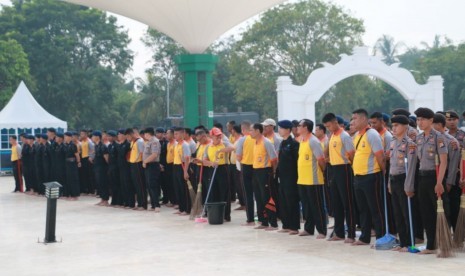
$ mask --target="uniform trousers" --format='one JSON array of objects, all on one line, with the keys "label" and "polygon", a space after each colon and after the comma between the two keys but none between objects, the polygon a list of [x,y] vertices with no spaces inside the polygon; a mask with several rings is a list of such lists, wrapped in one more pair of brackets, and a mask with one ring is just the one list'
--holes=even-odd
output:
[{"label": "uniform trousers", "polygon": [[320,234],[326,235],[327,233],[326,214],[325,214],[323,198],[324,194],[323,192],[324,186],[322,185],[298,185],[299,194],[302,204],[305,223],[304,224],[304,230],[313,236],[315,227]]},{"label": "uniform trousers", "polygon": [[187,184],[184,178],[184,173],[183,166],[180,164],[174,164],[173,167],[173,176],[175,192],[176,192],[178,201],[179,209],[180,212],[183,212],[190,213],[191,209],[191,204],[188,191]]},{"label": "uniform trousers", "polygon": [[142,166],[142,162],[137,162],[135,163],[130,163],[132,182],[134,186],[134,190],[136,191],[137,199],[137,207],[147,209],[147,194],[146,181],[144,172],[144,168]]},{"label": "uniform trousers", "polygon": [[411,245],[410,233],[409,228],[408,198],[405,192],[404,185],[406,176],[404,173],[399,175],[391,175],[390,178],[391,196],[393,211],[394,216],[397,229],[399,235],[400,247],[407,247]]},{"label": "uniform trousers", "polygon": [[160,193],[160,183],[159,179],[160,171],[160,166],[158,162],[147,163],[146,166],[145,171],[146,181],[150,196],[150,199],[151,207],[154,208],[160,207],[159,201]]},{"label": "uniform trousers", "polygon": [[348,238],[355,239],[356,218],[357,214],[356,210],[353,184],[353,172],[351,166],[347,163],[342,165],[337,165],[331,166],[332,180],[330,183],[331,187],[332,206],[334,218],[334,231],[337,237],[341,238],[345,238],[345,229],[344,222],[345,220],[348,230]]},{"label": "uniform trousers", "polygon": [[257,212],[258,218],[262,226],[278,227],[277,220],[276,205],[272,206],[266,206],[270,203],[270,199],[272,196],[272,186],[273,177],[272,168],[267,168],[253,169],[253,189],[257,206]]},{"label": "uniform trousers", "polygon": [[250,222],[254,222],[254,209],[255,209],[253,182],[253,175],[254,173],[253,166],[251,165],[242,164],[242,172],[243,180],[244,192],[244,196],[246,207],[247,222],[250,223]]}]

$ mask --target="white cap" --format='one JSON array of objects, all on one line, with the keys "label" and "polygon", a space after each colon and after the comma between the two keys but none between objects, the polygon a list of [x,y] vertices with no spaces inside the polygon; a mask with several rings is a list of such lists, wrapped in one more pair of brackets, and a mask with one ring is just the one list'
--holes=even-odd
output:
[{"label": "white cap", "polygon": [[275,120],[274,120],[270,118],[269,118],[265,120],[261,123],[264,126],[276,126],[276,124]]}]

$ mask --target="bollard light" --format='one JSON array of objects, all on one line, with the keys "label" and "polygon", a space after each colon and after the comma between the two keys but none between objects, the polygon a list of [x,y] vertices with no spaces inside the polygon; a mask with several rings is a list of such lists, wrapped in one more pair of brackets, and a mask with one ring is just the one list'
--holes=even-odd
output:
[{"label": "bollard light", "polygon": [[60,188],[63,186],[57,182],[48,182],[44,183],[45,189],[45,195],[47,199],[46,227],[44,243],[52,243],[56,242],[55,234],[56,222],[56,214],[57,200],[60,194]]}]

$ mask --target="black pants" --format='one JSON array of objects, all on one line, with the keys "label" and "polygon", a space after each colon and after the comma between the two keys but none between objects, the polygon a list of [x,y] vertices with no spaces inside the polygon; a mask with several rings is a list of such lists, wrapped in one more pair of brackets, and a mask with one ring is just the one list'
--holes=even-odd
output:
[{"label": "black pants", "polygon": [[225,210],[224,219],[230,221],[231,219],[231,210],[230,191],[228,170],[227,165],[219,165],[216,171],[215,178],[214,176],[213,182],[211,182],[211,177],[212,179],[214,168],[207,168],[208,176],[206,183],[213,183],[212,184],[210,197],[207,202],[226,202]]},{"label": "black pants", "polygon": [[357,213],[355,209],[355,197],[353,193],[354,190],[353,185],[353,172],[350,164],[340,165],[331,166],[331,171],[332,177],[331,186],[332,206],[334,218],[334,232],[338,238],[345,238],[345,232],[344,221],[346,222],[348,229],[348,238],[355,239],[355,235],[356,219]]},{"label": "black pants", "polygon": [[230,201],[233,202],[238,198],[237,194],[238,194],[236,179],[236,175],[235,173],[236,169],[236,165],[235,164],[226,165],[228,166],[228,175],[230,195]]},{"label": "black pants", "polygon": [[299,195],[297,181],[297,175],[290,175],[291,173],[280,174],[279,197],[281,206],[280,211],[280,215],[282,222],[283,226],[282,227],[283,229],[296,230],[300,229],[300,216]]},{"label": "black pants", "polygon": [[191,208],[191,204],[188,191],[187,184],[184,178],[184,173],[183,166],[181,165],[175,165],[177,164],[173,165],[173,175],[175,191],[177,195],[179,208],[179,211],[182,212],[190,213]]},{"label": "black pants", "polygon": [[122,205],[126,207],[135,207],[135,193],[134,186],[132,183],[131,176],[131,172],[129,164],[126,162],[124,163],[120,163],[118,168],[121,187],[120,189],[121,191]]},{"label": "black pants", "polygon": [[420,205],[418,192],[419,190],[419,162],[416,169],[414,186],[415,188],[415,194],[413,198],[412,199],[412,213],[413,221],[414,233],[414,237],[417,239],[424,240],[424,230],[420,209]]},{"label": "black pants", "polygon": [[159,201],[160,195],[160,183],[159,179],[160,173],[160,164],[157,162],[147,163],[145,170],[146,181],[150,196],[151,206],[153,208],[160,207]]},{"label": "black pants", "polygon": [[43,183],[47,182],[44,179],[43,167],[41,162],[40,161],[36,161],[34,164],[34,177],[35,175],[34,189],[38,194],[43,195],[45,194],[45,188],[43,184]]},{"label": "black pants", "polygon": [[81,158],[81,166],[79,169],[80,189],[81,193],[93,194],[95,191],[92,181],[92,167],[88,157],[84,158]]},{"label": "black pants", "polygon": [[33,163],[29,162],[28,163],[24,162],[23,165],[23,173],[25,182],[26,190],[26,191],[30,191],[34,189],[34,168]]},{"label": "black pants", "polygon": [[304,226],[304,230],[313,236],[315,227],[320,234],[326,235],[327,231],[326,216],[323,204],[323,185],[298,185],[299,194],[302,204],[305,223]]},{"label": "black pants", "polygon": [[117,206],[122,205],[121,188],[121,186],[118,168],[116,165],[111,164],[108,168],[108,181],[111,192],[111,205]]},{"label": "black pants", "polygon": [[257,207],[257,214],[259,220],[263,226],[268,226],[277,227],[276,205],[273,206],[273,208],[266,207],[270,200],[271,196],[271,188],[273,177],[272,172],[272,168],[264,168],[260,169],[253,169],[253,189],[255,196]]},{"label": "black pants", "polygon": [[365,243],[370,243],[372,225],[374,225],[377,240],[385,234],[384,211],[382,194],[383,184],[383,176],[381,172],[377,173],[354,177],[354,183],[355,193],[362,231],[359,240]]},{"label": "black pants", "polygon": [[168,193],[167,193],[169,200],[171,203],[176,205],[178,204],[177,195],[175,191],[173,169],[173,163],[172,163],[165,165],[166,189]]},{"label": "black pants", "polygon": [[237,197],[241,206],[245,206],[245,194],[243,180],[242,171],[237,170],[236,165],[233,170],[233,173],[235,180],[236,189]]},{"label": "black pants", "polygon": [[93,168],[94,173],[94,177],[97,189],[101,199],[107,201],[109,200],[108,176],[108,174],[107,176],[108,170],[106,166],[98,165],[94,165]]},{"label": "black pants", "polygon": [[137,207],[141,207],[145,209],[147,209],[147,191],[145,177],[144,173],[144,169],[142,166],[142,162],[138,162],[136,163],[130,163],[132,182],[134,186],[134,190],[136,191],[137,199]]},{"label": "black pants", "polygon": [[79,173],[78,166],[76,161],[66,161],[66,188],[64,192],[65,193],[72,197],[78,197],[80,194],[80,190]]},{"label": "black pants", "polygon": [[[390,234],[395,235],[397,234],[396,224],[395,221],[391,195],[388,190],[389,177],[390,177],[389,173],[384,174],[386,186],[385,190],[383,187],[383,192],[387,193],[386,194],[387,204],[387,214],[389,229]],[[389,172],[390,170],[390,163],[388,160],[386,163],[386,171]],[[384,198],[384,193],[383,195],[383,200]]]},{"label": "black pants", "polygon": [[253,179],[253,175],[254,171],[252,165],[248,165],[242,164],[242,169],[243,183],[245,195],[244,197],[245,199],[246,208],[247,222],[254,222],[254,204],[255,206],[254,199]]},{"label": "black pants", "polygon": [[458,174],[457,176],[455,185],[452,186],[450,191],[448,192],[449,204],[449,208],[450,212],[449,219],[451,227],[455,230],[455,229],[457,222],[458,215],[460,210],[461,190],[459,186],[460,175]]},{"label": "black pants", "polygon": [[406,174],[401,174],[403,175],[391,176],[390,180],[391,192],[391,199],[395,221],[396,224],[400,242],[400,247],[407,247],[411,245],[409,222],[408,203],[408,198],[405,192],[404,186]]},{"label": "black pants", "polygon": [[164,169],[163,171],[160,170],[159,180],[160,186],[160,195],[162,195],[162,203],[165,204],[166,204],[170,201],[169,198],[168,184],[166,174],[166,164],[162,164]]},{"label": "black pants", "polygon": [[16,160],[18,161],[13,161],[12,164],[13,173],[15,181],[15,190],[13,191],[17,192],[19,191],[22,192],[23,190],[23,178],[22,165],[21,160]]}]

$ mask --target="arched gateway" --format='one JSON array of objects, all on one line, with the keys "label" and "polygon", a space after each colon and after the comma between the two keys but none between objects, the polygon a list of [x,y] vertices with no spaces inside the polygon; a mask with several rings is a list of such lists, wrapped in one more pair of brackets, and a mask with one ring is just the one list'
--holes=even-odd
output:
[{"label": "arched gateway", "polygon": [[373,76],[384,81],[393,87],[408,101],[410,111],[412,112],[419,107],[428,107],[436,111],[443,110],[443,78],[440,76],[430,76],[426,84],[421,85],[416,82],[410,71],[399,67],[399,62],[388,66],[378,57],[369,55],[367,47],[354,47],[353,55],[349,56],[342,53],[340,62],[333,65],[328,63],[323,63],[324,67],[313,71],[308,78],[307,82],[302,86],[293,85],[291,79],[287,76],[282,76],[277,79],[277,87],[278,115],[279,119],[295,119],[308,118],[315,121],[315,103],[334,85],[347,78],[358,75],[366,75]]}]

